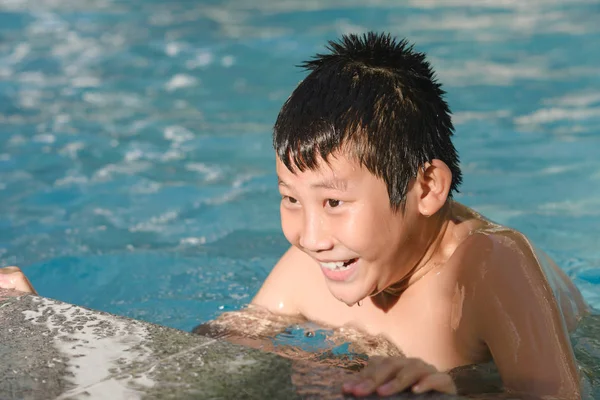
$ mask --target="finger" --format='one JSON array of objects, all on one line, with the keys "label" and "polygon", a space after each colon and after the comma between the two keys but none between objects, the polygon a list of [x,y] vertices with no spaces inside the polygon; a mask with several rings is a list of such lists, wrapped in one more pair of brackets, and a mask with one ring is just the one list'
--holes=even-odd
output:
[{"label": "finger", "polygon": [[381,375],[381,370],[388,370],[393,367],[400,368],[405,364],[411,360],[411,359],[399,357],[371,356],[368,360],[366,367],[361,370],[358,376],[363,379],[372,378],[377,375]]},{"label": "finger", "polygon": [[13,289],[24,292],[37,294],[35,290],[25,275],[21,271],[18,267],[6,267],[0,269],[0,287],[7,289]]},{"label": "finger", "polygon": [[396,358],[388,357],[374,359],[374,357],[369,359],[369,363],[365,369],[360,374],[360,379],[358,382],[354,382],[354,386],[346,385],[344,386],[344,390],[348,391],[357,396],[365,396],[372,393],[380,386],[388,381],[393,379],[397,374],[398,370],[401,370],[407,361],[403,358]]},{"label": "finger", "polygon": [[368,362],[365,368],[364,368],[359,372],[358,376],[362,378],[372,375],[373,371],[378,368],[378,366],[388,361],[389,357],[379,356],[371,356],[368,358]]},{"label": "finger", "polygon": [[0,268],[0,274],[10,275],[11,274],[17,272],[21,272],[20,268],[15,266],[8,266],[6,267]]},{"label": "finger", "polygon": [[451,394],[457,394],[457,389],[455,384],[450,375],[445,373],[437,373],[435,374],[429,375],[420,380],[416,385],[412,387],[414,393],[422,393],[433,390],[444,393]]},{"label": "finger", "polygon": [[377,393],[380,395],[385,396],[404,391],[428,376],[437,373],[437,370],[432,366],[420,360],[415,360],[406,364],[403,369],[397,371],[395,378],[382,385],[377,388]]},{"label": "finger", "polygon": [[[364,368],[349,381],[345,382],[342,387],[343,392],[352,393],[356,395],[359,393],[365,392],[369,390],[375,390],[370,387],[375,386],[372,377],[376,375],[381,366],[389,361],[389,357],[376,356],[372,356]],[[358,393],[354,391],[358,389]]]},{"label": "finger", "polygon": [[344,387],[353,387],[370,378],[375,372],[379,365],[385,362],[388,357],[378,356],[370,356],[367,365],[358,373],[353,375],[351,379],[344,384]]}]

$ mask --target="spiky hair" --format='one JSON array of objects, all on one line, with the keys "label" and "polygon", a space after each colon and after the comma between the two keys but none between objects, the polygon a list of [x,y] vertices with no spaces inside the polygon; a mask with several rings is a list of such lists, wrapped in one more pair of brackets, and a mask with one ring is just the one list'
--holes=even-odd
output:
[{"label": "spiky hair", "polygon": [[332,153],[341,151],[357,160],[372,173],[385,181],[392,206],[397,208],[403,204],[409,184],[426,162],[439,159],[446,163],[452,172],[452,181],[449,195],[458,190],[461,179],[458,156],[451,139],[453,131],[449,108],[443,97],[445,93],[436,79],[433,71],[424,54],[416,51],[406,40],[397,40],[390,35],[370,32],[364,35],[346,34],[338,41],[330,41],[327,47],[328,53],[318,55],[300,65],[311,72],[297,87],[281,109],[274,128],[274,145],[279,159],[292,171],[317,168],[320,159],[327,160]]}]

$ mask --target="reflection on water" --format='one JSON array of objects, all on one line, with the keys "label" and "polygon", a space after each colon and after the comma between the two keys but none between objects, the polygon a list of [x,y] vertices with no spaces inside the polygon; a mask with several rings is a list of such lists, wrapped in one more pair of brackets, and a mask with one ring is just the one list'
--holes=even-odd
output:
[{"label": "reflection on water", "polygon": [[[383,336],[371,336],[351,327],[329,328],[310,322],[298,317],[277,316],[261,308],[251,306],[238,312],[225,313],[215,321],[195,327],[194,332],[275,353],[294,360],[294,370],[298,373],[294,380],[300,382],[308,372],[337,376],[321,380],[330,384],[341,383],[340,379],[352,372],[360,371],[367,363],[370,355],[402,356],[401,352]],[[584,399],[600,399],[600,315],[594,314],[584,318],[572,336],[573,349],[580,367]],[[497,369],[493,363],[481,365],[472,365],[456,368],[450,372],[458,386],[460,393],[468,397],[478,399],[505,398],[501,391],[502,385]],[[307,388],[308,393],[316,394],[320,388]],[[322,367],[337,367],[341,369],[338,373]]]},{"label": "reflection on water", "polygon": [[195,327],[192,332],[215,338],[221,338],[236,343],[276,353],[282,356],[293,359],[319,363],[355,371],[361,369],[366,363],[368,356],[379,355],[389,355],[398,356],[402,355],[394,345],[383,336],[371,336],[351,327],[331,328],[321,326],[299,317],[281,316],[273,314],[260,307],[250,306],[239,311],[223,313],[217,320]]},{"label": "reflection on water", "polygon": [[306,324],[290,326],[273,338],[273,344],[277,353],[293,359],[301,359],[357,371],[363,368],[366,364],[368,357],[364,354],[355,351],[350,341],[336,340],[332,338],[335,336],[334,330],[322,328],[315,324],[308,323]]}]

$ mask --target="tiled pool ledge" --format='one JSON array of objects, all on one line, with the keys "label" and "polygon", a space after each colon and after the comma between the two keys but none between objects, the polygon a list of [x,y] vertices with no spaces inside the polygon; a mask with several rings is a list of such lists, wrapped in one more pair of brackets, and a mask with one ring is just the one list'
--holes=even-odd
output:
[{"label": "tiled pool ledge", "polygon": [[[349,372],[337,368],[288,360],[275,355],[177,330],[91,310],[54,300],[0,289],[0,399],[259,399],[344,398],[340,393],[340,384]],[[415,395],[402,394],[391,399],[452,399],[455,397],[436,394]]]}]

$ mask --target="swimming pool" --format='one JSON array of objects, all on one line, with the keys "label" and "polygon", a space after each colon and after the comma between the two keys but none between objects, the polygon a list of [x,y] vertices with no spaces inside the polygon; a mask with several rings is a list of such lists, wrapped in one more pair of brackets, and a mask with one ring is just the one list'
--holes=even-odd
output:
[{"label": "swimming pool", "polygon": [[248,303],[287,244],[280,231],[271,128],[280,106],[305,73],[294,67],[342,33],[383,30],[408,38],[427,53],[447,91],[456,127],[455,143],[460,153],[465,180],[458,199],[496,221],[522,230],[572,277],[590,304],[600,310],[600,115],[600,30],[598,1],[484,1],[474,8],[471,1],[314,0],[134,1],[101,0],[83,3],[70,0],[1,0],[0,9],[0,266],[20,264],[42,295],[81,305],[186,330],[227,310],[236,309]]}]

